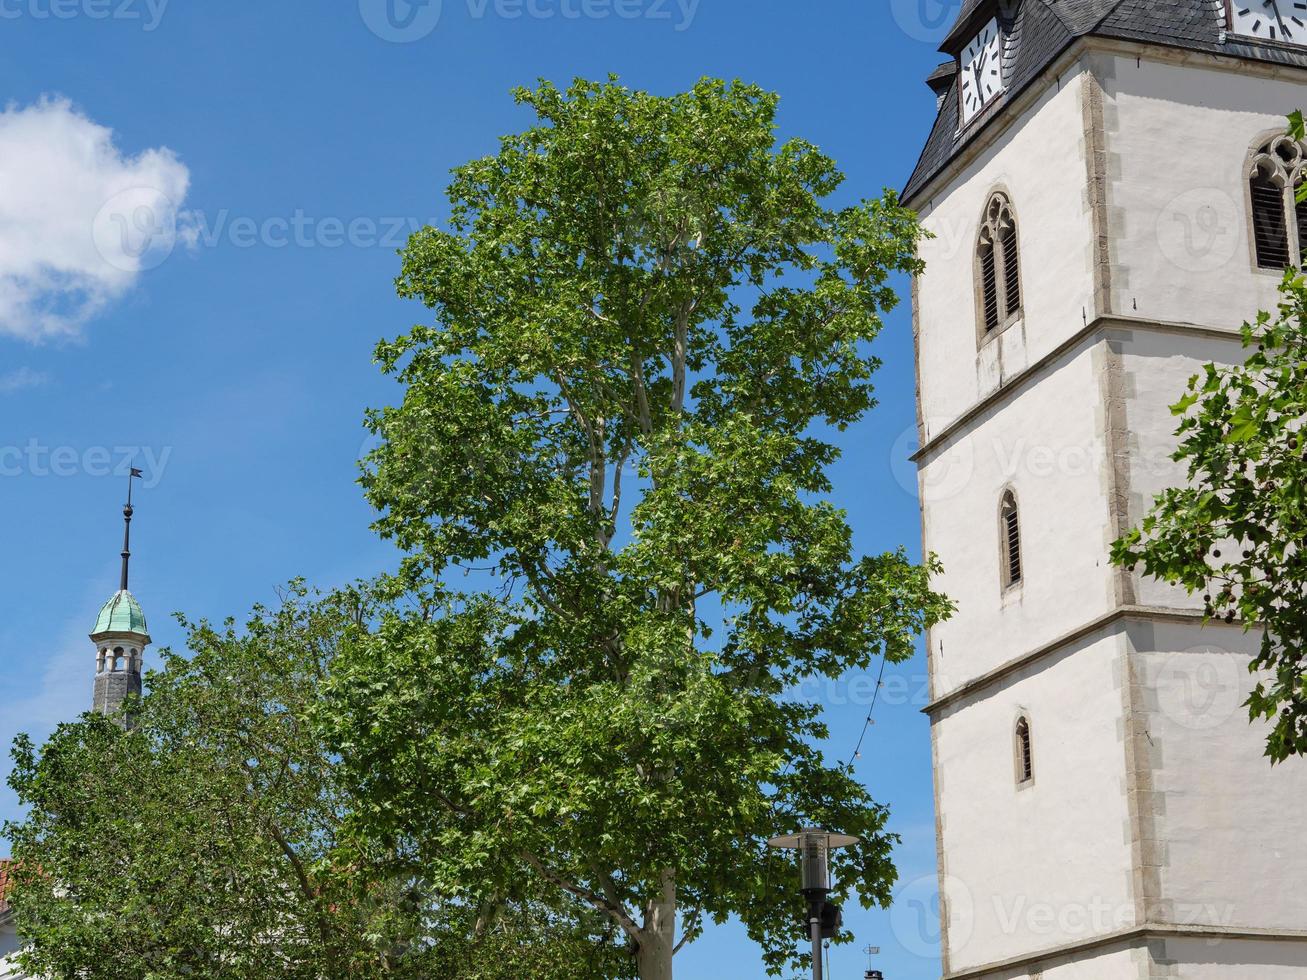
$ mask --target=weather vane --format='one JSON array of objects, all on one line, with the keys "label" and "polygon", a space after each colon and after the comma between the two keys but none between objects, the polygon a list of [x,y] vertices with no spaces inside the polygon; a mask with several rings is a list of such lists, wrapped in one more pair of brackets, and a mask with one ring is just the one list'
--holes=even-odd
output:
[{"label": "weather vane", "polygon": [[130,544],[130,527],[134,511],[132,501],[134,480],[143,478],[143,472],[139,469],[132,467],[129,473],[129,489],[127,501],[123,511],[125,527],[123,551],[121,555],[122,561],[120,587],[121,592],[128,592],[129,582]]},{"label": "weather vane", "polygon": [[880,948],[869,945],[862,950],[868,957],[868,968],[864,976],[864,980],[884,980],[883,973],[876,969],[872,961],[873,957],[880,953]]}]

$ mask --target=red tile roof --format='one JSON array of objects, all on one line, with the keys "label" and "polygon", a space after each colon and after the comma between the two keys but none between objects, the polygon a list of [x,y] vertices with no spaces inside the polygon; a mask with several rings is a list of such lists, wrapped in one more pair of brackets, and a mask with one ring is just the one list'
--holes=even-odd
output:
[{"label": "red tile roof", "polygon": [[9,912],[9,906],[6,898],[9,888],[9,875],[8,871],[9,865],[9,861],[0,861],[0,918],[2,918]]}]

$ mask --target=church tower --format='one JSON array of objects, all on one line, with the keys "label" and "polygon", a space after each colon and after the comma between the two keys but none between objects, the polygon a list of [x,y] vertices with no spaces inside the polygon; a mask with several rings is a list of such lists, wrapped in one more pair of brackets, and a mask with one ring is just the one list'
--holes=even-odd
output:
[{"label": "church tower", "polygon": [[[151,641],[145,617],[139,604],[129,590],[130,552],[130,531],[134,510],[131,500],[131,486],[129,481],[128,501],[123,511],[125,525],[120,582],[120,589],[102,608],[90,637],[96,648],[96,672],[94,686],[93,711],[116,718],[121,715],[124,703],[129,696],[139,697],[142,692],[143,657],[145,649]],[[139,475],[138,471],[132,470],[132,479]]]},{"label": "church tower", "polygon": [[1110,544],[1143,518],[1156,494],[1185,478],[1172,456],[1177,422],[1169,409],[1204,364],[1241,362],[1240,324],[1277,303],[1277,284],[1307,246],[1307,212],[1292,195],[1307,170],[1307,147],[1285,136],[1287,113],[1307,106],[1307,14],[1298,3],[1213,0],[966,0],[930,80],[939,114],[903,197],[934,236],[921,246],[926,269],[913,284],[924,548],[939,554],[947,570],[941,586],[960,610],[928,638],[944,971],[947,980],[1302,980],[1307,965],[1307,761],[1272,768],[1262,754],[1267,730],[1248,722],[1249,665],[1259,639],[1237,624],[1205,623],[1200,598],[1110,565]]}]

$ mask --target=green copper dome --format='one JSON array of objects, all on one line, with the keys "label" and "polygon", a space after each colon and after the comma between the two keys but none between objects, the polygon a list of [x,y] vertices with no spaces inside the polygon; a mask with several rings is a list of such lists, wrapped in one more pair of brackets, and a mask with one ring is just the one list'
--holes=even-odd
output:
[{"label": "green copper dome", "polygon": [[132,633],[148,637],[148,628],[144,614],[138,602],[129,591],[120,591],[107,602],[100,612],[92,636],[104,633]]}]

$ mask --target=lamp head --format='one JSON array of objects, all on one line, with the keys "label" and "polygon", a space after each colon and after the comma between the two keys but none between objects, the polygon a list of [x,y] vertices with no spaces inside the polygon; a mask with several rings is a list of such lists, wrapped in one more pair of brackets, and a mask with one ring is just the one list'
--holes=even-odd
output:
[{"label": "lamp head", "polygon": [[860,839],[848,835],[836,834],[817,828],[807,828],[796,834],[780,836],[769,841],[768,845],[773,848],[799,851],[804,894],[827,894],[830,890],[829,856],[831,851],[858,844]]}]

